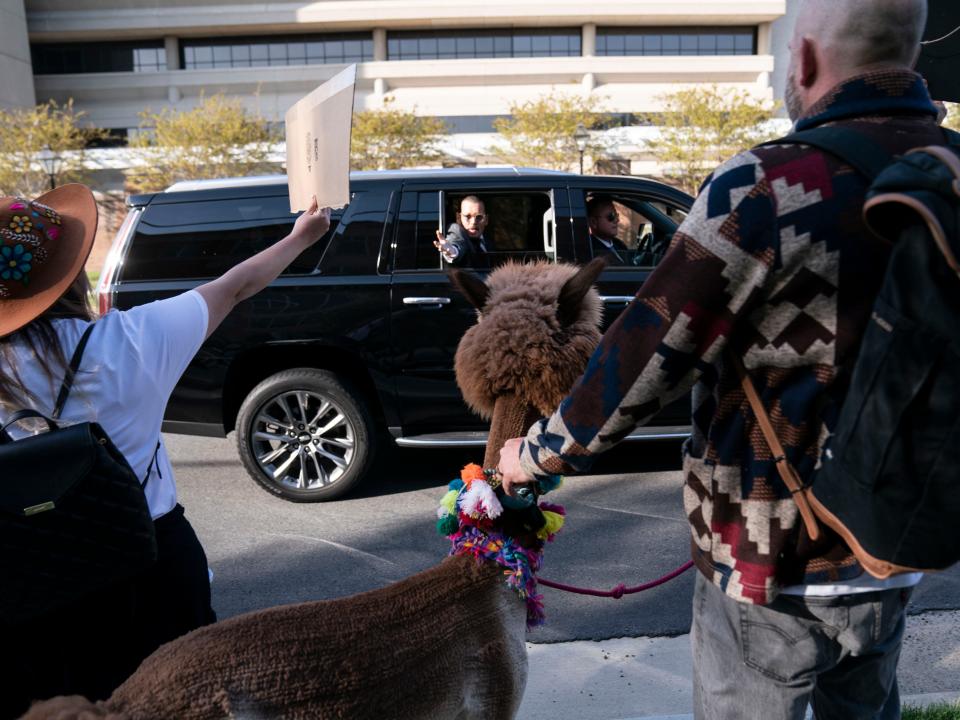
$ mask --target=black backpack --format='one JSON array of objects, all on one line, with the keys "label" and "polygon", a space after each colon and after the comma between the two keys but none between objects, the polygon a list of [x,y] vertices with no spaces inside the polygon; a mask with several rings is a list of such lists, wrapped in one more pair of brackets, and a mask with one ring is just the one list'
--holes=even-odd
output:
[{"label": "black backpack", "polygon": [[[90,594],[141,573],[156,560],[157,550],[154,528],[143,489],[133,470],[99,425],[91,422],[61,428],[57,422],[68,398],[72,383],[94,324],[85,331],[73,355],[50,419],[31,408],[15,412],[0,428],[0,627],[58,610]],[[48,431],[13,441],[5,430],[16,422],[34,417],[46,423]]]},{"label": "black backpack", "polygon": [[747,394],[778,463],[778,468],[797,500],[809,534],[815,539],[818,531],[809,511],[841,536],[870,575],[881,578],[908,571],[944,569],[960,560],[960,156],[960,134],[946,133],[948,145],[917,148],[895,159],[851,128],[829,127],[797,132],[773,143],[801,143],[817,147],[842,159],[872,180],[864,206],[865,220],[874,232],[894,242],[889,264],[855,363],[849,390],[842,404],[835,430],[809,488],[793,487],[796,477],[785,458],[748,377],[741,375]]}]

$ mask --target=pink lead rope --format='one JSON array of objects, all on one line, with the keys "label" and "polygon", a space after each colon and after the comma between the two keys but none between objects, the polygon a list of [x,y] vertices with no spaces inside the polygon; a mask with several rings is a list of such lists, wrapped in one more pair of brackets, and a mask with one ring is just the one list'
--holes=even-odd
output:
[{"label": "pink lead rope", "polygon": [[536,579],[539,584],[556,589],[574,593],[602,597],[611,597],[619,600],[622,596],[644,591],[663,584],[680,575],[693,566],[693,561],[688,561],[681,566],[663,576],[652,581],[628,588],[622,583],[609,590],[599,590],[568,585],[541,578]]}]

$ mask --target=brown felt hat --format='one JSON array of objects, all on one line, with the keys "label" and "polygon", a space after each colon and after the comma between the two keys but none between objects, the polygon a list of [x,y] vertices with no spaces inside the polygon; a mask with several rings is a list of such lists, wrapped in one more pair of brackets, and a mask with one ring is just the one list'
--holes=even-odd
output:
[{"label": "brown felt hat", "polygon": [[82,184],[66,184],[48,192],[32,201],[16,197],[0,197],[0,338],[25,326],[48,310],[66,291],[82,270],[92,248],[97,226],[97,206],[91,190]]}]

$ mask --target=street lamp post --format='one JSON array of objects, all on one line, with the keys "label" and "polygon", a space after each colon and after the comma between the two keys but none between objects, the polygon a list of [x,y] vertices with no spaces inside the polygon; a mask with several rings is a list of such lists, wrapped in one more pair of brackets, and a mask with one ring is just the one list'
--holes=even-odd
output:
[{"label": "street lamp post", "polygon": [[581,175],[584,173],[584,155],[590,135],[581,121],[577,126],[573,135],[574,140],[579,153],[579,171]]},{"label": "street lamp post", "polygon": [[63,164],[63,158],[55,152],[47,145],[38,154],[38,161],[50,179],[50,190],[56,189],[56,178]]}]

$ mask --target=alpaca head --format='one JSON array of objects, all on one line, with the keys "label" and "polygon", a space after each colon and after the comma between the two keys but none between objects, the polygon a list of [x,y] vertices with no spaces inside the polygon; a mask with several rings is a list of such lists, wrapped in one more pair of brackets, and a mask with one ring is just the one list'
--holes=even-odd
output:
[{"label": "alpaca head", "polygon": [[479,311],[478,322],[466,332],[457,349],[455,360],[456,379],[466,403],[485,420],[492,416],[496,398],[512,393],[544,415],[550,415],[583,371],[600,338],[601,301],[592,285],[605,265],[603,259],[596,259],[581,268],[572,265],[541,262],[530,264],[508,263],[491,272],[485,283],[473,274],[458,269],[451,272],[451,281]]},{"label": "alpaca head", "polygon": [[542,598],[536,591],[535,573],[539,568],[544,542],[551,539],[563,524],[563,510],[558,506],[538,502],[538,493],[557,487],[560,477],[540,479],[524,498],[509,498],[489,481],[499,461],[499,451],[506,440],[521,435],[538,416],[551,414],[585,368],[600,339],[601,302],[592,285],[606,263],[600,258],[581,268],[544,262],[532,264],[507,264],[491,272],[485,282],[468,272],[452,270],[451,281],[478,311],[478,322],[463,335],[455,357],[456,380],[468,405],[491,422],[483,465],[467,465],[458,480],[452,481],[438,511],[438,532],[451,538],[451,555],[469,555],[505,568],[508,581],[525,600],[528,626],[543,622]]}]

